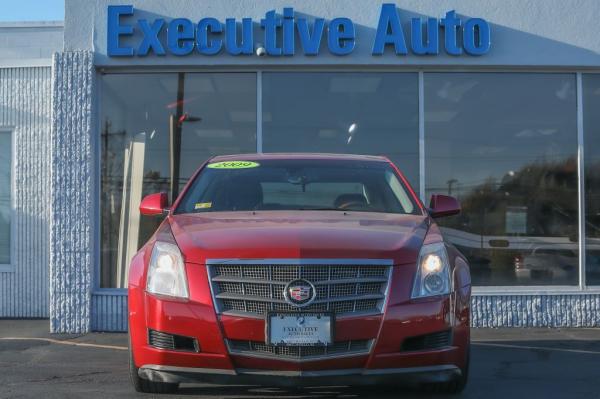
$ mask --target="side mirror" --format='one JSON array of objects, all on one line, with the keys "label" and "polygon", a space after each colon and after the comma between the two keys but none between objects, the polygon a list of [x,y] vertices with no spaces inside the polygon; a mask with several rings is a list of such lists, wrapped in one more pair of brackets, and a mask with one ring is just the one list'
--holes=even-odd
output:
[{"label": "side mirror", "polygon": [[142,200],[139,208],[142,215],[152,216],[153,215],[161,215],[168,210],[168,194],[164,192],[161,193],[153,194],[147,196]]},{"label": "side mirror", "polygon": [[453,197],[448,196],[444,195],[435,194],[431,196],[429,211],[430,217],[437,218],[459,214],[461,209],[459,202]]}]

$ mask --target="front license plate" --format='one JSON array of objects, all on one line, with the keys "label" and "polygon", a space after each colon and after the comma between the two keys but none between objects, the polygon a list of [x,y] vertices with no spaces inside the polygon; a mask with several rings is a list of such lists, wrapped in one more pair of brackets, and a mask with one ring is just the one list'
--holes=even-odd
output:
[{"label": "front license plate", "polygon": [[298,346],[327,345],[331,344],[333,340],[332,315],[329,313],[323,313],[306,312],[304,313],[269,313],[267,321],[267,332],[266,337],[267,344],[279,346]]}]

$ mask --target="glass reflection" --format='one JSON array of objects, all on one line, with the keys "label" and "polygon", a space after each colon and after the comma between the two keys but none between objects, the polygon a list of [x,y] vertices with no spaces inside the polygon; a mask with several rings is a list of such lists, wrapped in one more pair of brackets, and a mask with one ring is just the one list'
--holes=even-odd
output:
[{"label": "glass reflection", "polygon": [[263,152],[308,152],[386,155],[399,166],[417,191],[419,187],[418,138],[418,76],[413,73],[263,73]]},{"label": "glass reflection", "polygon": [[586,285],[600,285],[600,75],[592,74],[583,74],[583,96],[584,136],[585,152],[584,156],[585,164],[585,193],[586,221],[585,225],[586,233]]},{"label": "glass reflection", "polygon": [[578,283],[577,176],[576,151],[577,147],[576,118],[575,76],[570,74],[480,73],[434,73],[425,75],[426,194],[441,193],[456,196],[461,202],[463,209],[462,215],[440,220],[445,235],[470,259],[474,285],[569,285]]},{"label": "glass reflection", "polygon": [[203,162],[213,155],[256,152],[256,74],[226,73],[162,73],[158,74],[112,74],[102,76],[101,122],[101,266],[100,287],[125,287],[129,261],[143,243],[147,241],[160,222],[160,218],[144,217],[139,214],[138,206],[143,196],[156,192],[170,192],[173,198]]}]

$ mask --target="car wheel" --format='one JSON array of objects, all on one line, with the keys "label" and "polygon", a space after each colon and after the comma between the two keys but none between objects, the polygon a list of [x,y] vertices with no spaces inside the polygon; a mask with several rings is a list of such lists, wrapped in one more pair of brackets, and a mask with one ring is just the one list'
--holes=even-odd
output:
[{"label": "car wheel", "polygon": [[426,391],[430,391],[446,394],[457,394],[462,392],[465,388],[467,384],[468,380],[470,360],[470,342],[467,351],[467,362],[464,368],[461,369],[461,376],[457,378],[452,381],[441,383],[429,384],[424,387]]},{"label": "car wheel", "polygon": [[129,341],[129,367],[130,379],[133,385],[134,389],[138,392],[160,394],[172,393],[178,390],[179,384],[173,383],[156,382],[144,379],[139,376],[138,371],[139,370],[135,365],[133,358],[133,353],[131,347],[131,341]]}]

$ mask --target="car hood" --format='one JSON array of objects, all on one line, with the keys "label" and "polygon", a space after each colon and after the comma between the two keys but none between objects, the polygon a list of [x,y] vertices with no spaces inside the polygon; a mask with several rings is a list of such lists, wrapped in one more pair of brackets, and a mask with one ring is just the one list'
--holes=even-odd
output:
[{"label": "car hood", "polygon": [[324,211],[258,211],[256,212],[220,212],[196,214],[174,215],[169,218],[173,234],[184,255],[186,262],[203,264],[206,259],[277,259],[300,258],[391,259],[397,264],[415,263],[429,224],[426,216],[419,215],[405,215],[358,212]]}]

